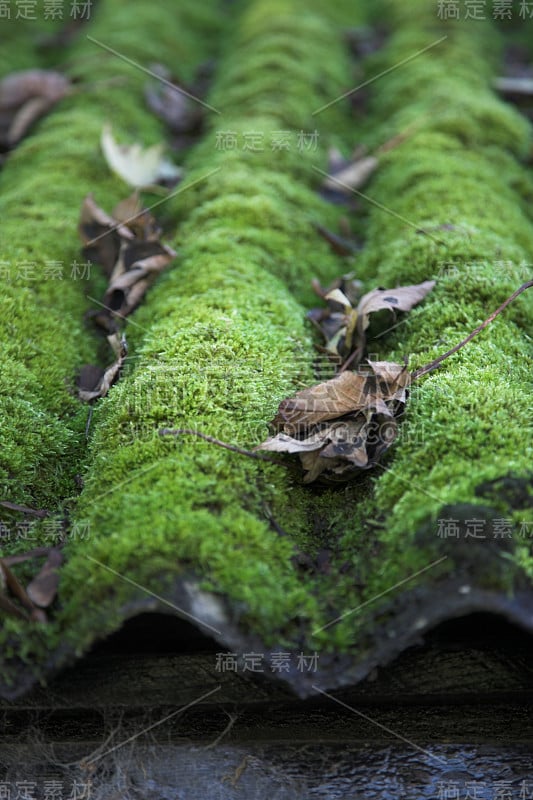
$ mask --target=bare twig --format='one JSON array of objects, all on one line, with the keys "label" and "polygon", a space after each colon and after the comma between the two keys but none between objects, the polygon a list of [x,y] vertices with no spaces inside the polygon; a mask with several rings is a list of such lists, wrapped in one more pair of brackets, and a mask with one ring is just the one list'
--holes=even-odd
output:
[{"label": "bare twig", "polygon": [[286,462],[264,454],[242,448],[232,444],[224,442],[216,438],[192,429],[170,429],[164,428],[159,430],[160,436],[169,435],[177,436],[184,435],[193,435],[203,439],[208,442],[229,450],[254,459],[266,461],[277,465],[286,466]]},{"label": "bare twig", "polygon": [[50,513],[46,510],[40,509],[36,509],[23,505],[9,501],[5,500],[0,501],[0,505],[10,510],[21,512],[28,515],[34,516],[38,518],[46,518]]},{"label": "bare twig", "polygon": [[464,346],[489,325],[510,303],[524,291],[533,286],[533,279],[520,286],[510,297],[508,297],[501,306],[497,309],[482,323],[463,340],[456,345],[451,349],[424,366],[412,373],[411,378],[415,380],[435,369],[441,363]]}]

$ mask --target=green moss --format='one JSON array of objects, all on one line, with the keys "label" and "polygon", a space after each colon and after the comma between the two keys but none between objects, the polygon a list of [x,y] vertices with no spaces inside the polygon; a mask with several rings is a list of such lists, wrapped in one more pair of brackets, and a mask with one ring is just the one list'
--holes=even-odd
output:
[{"label": "green moss", "polygon": [[[217,148],[218,122],[193,155],[191,182],[218,167],[220,171],[175,198],[171,207],[182,220],[178,234],[181,259],[152,289],[148,302],[136,314],[130,337],[133,348],[131,372],[95,410],[93,460],[77,512],[79,519],[87,519],[92,534],[85,550],[101,554],[101,561],[151,587],[161,581],[161,564],[173,559],[178,572],[190,568],[205,577],[207,587],[231,596],[241,607],[247,624],[272,641],[290,633],[292,618],[319,618],[318,600],[297,573],[291,560],[295,544],[309,552],[318,549],[312,529],[313,497],[300,483],[299,473],[257,463],[190,437],[162,440],[156,433],[163,426],[191,427],[251,447],[267,435],[266,425],[284,394],[313,381],[311,341],[302,306],[293,299],[279,277],[302,298],[310,298],[309,279],[316,274],[327,280],[338,273],[339,261],[312,229],[312,221],[332,214],[313,194],[311,164],[324,160],[326,141],[307,155],[296,148],[298,131],[313,123],[312,112],[331,97],[333,74],[339,82],[346,56],[336,28],[323,14],[320,25],[313,16],[298,16],[299,4],[287,5],[283,22],[268,14],[273,33],[264,30],[253,46],[248,41],[263,3],[255,3],[245,12],[227,49],[230,54],[209,100],[216,108],[224,104],[223,128],[243,136],[252,129],[264,135],[264,149],[257,153]],[[64,573],[64,595],[96,568],[84,558],[78,542]],[[286,127],[292,136],[291,149],[273,152],[268,137]],[[269,65],[277,57],[284,73],[284,97]],[[289,42],[288,32],[304,27],[307,47]],[[333,55],[326,66],[317,63],[312,53],[327,46]],[[241,96],[240,85],[250,88],[252,75],[264,76],[264,85]],[[75,597],[64,610],[63,626],[77,613]],[[106,586],[97,588],[101,602],[106,602]]]},{"label": "green moss", "polygon": [[[33,9],[34,19],[31,18],[32,9],[28,9],[29,19],[23,19],[24,10],[6,4],[7,8],[4,8],[4,15],[0,21],[0,38],[2,45],[0,52],[0,79],[13,71],[47,67],[47,53],[39,48],[43,40],[61,27],[61,21],[57,20],[45,19],[41,10]],[[20,10],[21,15],[17,20],[17,14]]]},{"label": "green moss", "polygon": [[[516,580],[509,563],[530,564],[522,550],[495,546],[475,559],[464,540],[458,548],[438,535],[438,515],[457,513],[464,524],[477,511],[489,525],[495,513],[513,518],[518,509],[504,498],[493,504],[477,493],[480,486],[511,471],[521,479],[531,471],[531,429],[527,407],[531,354],[525,330],[531,322],[531,301],[523,296],[480,337],[413,388],[398,441],[380,467],[338,490],[303,486],[297,462],[285,468],[251,460],[191,436],[160,438],[160,427],[189,427],[248,448],[260,442],[282,397],[314,382],[312,334],[304,319],[312,276],[327,281],[347,268],[313,231],[312,221],[331,222],[339,214],[317,199],[315,166],[323,166],[330,141],[353,145],[359,134],[375,146],[417,120],[408,138],[384,156],[367,194],[392,213],[374,207],[368,212],[367,245],[354,267],[369,288],[438,278],[436,290],[388,336],[370,341],[370,352],[392,360],[408,355],[412,369],[432,359],[472,331],[516,286],[533,242],[528,206],[532,188],[518,161],[530,145],[528,125],[489,92],[494,34],[475,27],[450,28],[446,42],[400,69],[392,68],[442,34],[433,14],[397,1],[379,5],[399,31],[367,69],[392,70],[373,84],[369,124],[354,133],[343,102],[318,115],[312,113],[347,90],[348,67],[338,22],[351,16],[348,2],[330,15],[317,1],[304,15],[302,1],[255,0],[243,6],[232,23],[209,102],[224,113],[210,115],[208,132],[188,160],[189,172],[181,191],[163,206],[168,226],[179,224],[175,239],[181,256],[159,280],[127,327],[130,350],[126,375],[95,408],[91,449],[81,457],[85,483],[73,520],[88,538],[71,537],[61,581],[61,606],[48,633],[48,647],[61,640],[78,653],[121,623],[121,606],[135,599],[128,579],[160,595],[172,595],[175,578],[197,576],[208,589],[230,600],[233,616],[244,633],[253,633],[269,645],[320,647],[322,652],[367,654],[372,633],[391,619],[390,588],[401,581],[421,590],[464,570],[485,589],[510,592]],[[42,125],[36,142],[51,141],[58,118],[70,122],[82,138],[71,147],[83,164],[88,160],[112,201],[117,197],[116,182],[107,178],[93,142],[112,103],[107,96],[87,103],[99,122],[88,120],[83,137],[76,101]],[[125,131],[149,141],[157,128],[116,90]],[[318,131],[317,148],[303,153],[294,145],[299,132]],[[274,151],[268,141],[282,129],[292,136],[291,148]],[[242,140],[252,130],[262,135],[263,149],[245,152]],[[222,132],[238,136],[234,150],[219,146]],[[17,167],[26,182],[32,179],[21,158]],[[327,553],[329,570],[312,560]]]},{"label": "green moss", "polygon": [[[389,339],[369,343],[369,349],[397,361],[407,354],[412,368],[422,365],[459,342],[528,277],[533,232],[528,204],[530,180],[516,159],[530,148],[531,132],[525,120],[490,93],[484,39],[469,36],[466,27],[460,31],[452,28],[450,38],[423,62],[423,56],[379,81],[373,99],[374,116],[384,122],[373,130],[376,140],[384,140],[397,120],[418,120],[414,134],[386,156],[367,193],[392,211],[371,210],[368,231],[369,243],[357,265],[357,276],[381,285],[406,284],[437,277],[437,287],[420,308],[414,310]],[[524,399],[529,395],[532,353],[527,333],[533,317],[531,298],[524,296],[513,304],[487,331],[413,388],[400,440],[383,475],[376,481],[374,501],[366,506],[367,513],[388,510],[380,541],[386,548],[388,582],[405,577],[406,571],[431,562],[430,538],[414,552],[409,548],[416,531],[447,504],[469,501],[481,483],[511,471],[523,476],[530,473],[532,448],[530,411]],[[423,15],[417,23],[417,7],[409,24],[419,30],[414,37],[396,34],[382,57],[387,65],[408,56],[425,31]],[[343,545],[349,549],[360,536],[353,530],[344,536]],[[461,71],[459,52],[468,53],[468,76]],[[454,556],[453,541],[440,551]],[[513,508],[508,503],[502,517],[512,518]],[[433,553],[439,550],[435,522]],[[373,588],[378,592],[382,584],[374,579]],[[481,71],[470,66],[484,61]]]},{"label": "green moss", "polygon": [[533,580],[533,555],[530,546],[523,546],[517,547],[514,556],[515,563],[525,572],[529,580]]},{"label": "green moss", "polygon": [[[120,120],[117,136],[127,132],[148,144],[161,138],[163,131],[146,109],[141,95],[146,76],[113,55],[99,53],[98,63],[92,62],[96,46],[88,41],[76,48],[76,60],[91,59],[90,77],[93,87],[63,101],[11,155],[1,175],[2,194],[0,200],[2,239],[1,257],[8,286],[0,301],[1,338],[6,342],[2,367],[5,374],[2,389],[6,414],[12,409],[13,426],[4,431],[6,460],[2,493],[14,501],[38,503],[53,508],[75,490],[72,477],[85,441],[82,433],[87,410],[73,397],[74,374],[84,361],[95,361],[96,340],[83,324],[83,314],[92,303],[86,298],[101,293],[101,280],[95,279],[95,268],[75,267],[80,263],[77,225],[81,201],[88,192],[95,191],[97,200],[109,208],[129,190],[110,173],[99,151],[99,138],[103,123],[110,119]],[[198,33],[187,36],[182,32],[183,21],[216,29],[216,14],[184,8],[183,16],[173,13],[162,37],[159,23],[150,5],[138,6],[134,20],[123,4],[110,4],[107,11],[98,14],[90,28],[91,35],[142,64],[166,56],[168,64],[177,63],[182,56],[191,67],[197,60]],[[64,472],[65,482],[59,486],[56,477]]]},{"label": "green moss", "polygon": [[[103,282],[94,269],[80,267],[78,220],[82,199],[90,191],[107,210],[131,191],[109,171],[98,146],[103,123],[112,119],[117,138],[130,137],[147,145],[163,138],[163,128],[148,111],[142,94],[147,75],[84,39],[64,54],[75,76],[83,79],[78,92],[62,101],[47,117],[39,121],[25,140],[10,155],[0,175],[0,226],[3,291],[0,300],[0,336],[2,343],[0,414],[10,422],[1,428],[0,493],[3,499],[48,509],[61,518],[78,489],[75,476],[82,471],[87,444],[84,430],[89,410],[76,399],[74,388],[75,374],[83,363],[98,361],[98,340],[84,322],[84,312],[93,305],[91,298],[102,294]],[[189,79],[199,61],[207,56],[212,36],[223,26],[215,4],[182,4],[178,13],[173,3],[161,4],[156,15],[151,4],[137,4],[135,14],[121,2],[105,3],[87,29],[89,34],[144,66],[157,60]],[[2,59],[15,52],[10,68],[32,67],[38,63],[32,40],[40,27],[13,25],[9,46],[2,50]],[[49,540],[45,524],[32,526],[30,537],[20,534],[20,515],[3,510],[2,517],[11,534],[1,544],[12,553]],[[57,632],[49,628],[45,634],[37,630],[22,639],[39,647],[57,640]],[[2,635],[2,643],[12,641],[9,625]],[[168,18],[162,31],[161,13]]]}]

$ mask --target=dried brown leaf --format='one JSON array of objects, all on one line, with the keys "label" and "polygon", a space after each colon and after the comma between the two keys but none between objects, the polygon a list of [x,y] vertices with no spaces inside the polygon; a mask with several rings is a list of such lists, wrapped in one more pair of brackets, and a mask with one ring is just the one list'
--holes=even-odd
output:
[{"label": "dried brown leaf", "polygon": [[411,378],[406,366],[390,362],[369,362],[369,368],[364,372],[344,372],[330,380],[304,390],[282,401],[271,426],[278,432],[255,449],[298,454],[305,472],[304,482],[309,483],[320,477],[332,481],[348,480],[360,471],[371,468],[392,443],[397,435],[396,417],[404,407]]},{"label": "dried brown leaf", "polygon": [[353,290],[349,295],[344,288],[350,288],[350,283],[344,285],[340,280],[326,292],[321,294],[315,285],[315,289],[328,304],[328,309],[315,309],[307,315],[321,330],[326,340],[326,351],[330,353],[332,358],[343,363],[342,370],[351,365],[357,365],[363,357],[366,343],[365,331],[368,328],[371,314],[383,310],[398,311],[407,311],[422,300],[435,285],[435,281],[426,281],[420,284],[392,289],[375,289],[362,296],[354,308]]},{"label": "dried brown leaf", "polygon": [[371,364],[369,373],[346,371],[327,381],[299,392],[295,395],[282,401],[272,424],[277,431],[293,435],[320,423],[368,408],[378,410],[381,402],[385,403],[397,400],[401,402],[410,381],[409,373],[404,365],[390,363],[390,370],[386,372],[382,362],[376,362],[376,368]]},{"label": "dried brown leaf", "polygon": [[357,309],[359,329],[364,331],[368,327],[370,314],[384,309],[392,310],[408,311],[424,299],[429,292],[435,287],[435,281],[430,280],[417,285],[411,285],[390,290],[381,288],[377,288],[364,295],[360,300]]},{"label": "dried brown leaf", "polygon": [[127,354],[127,344],[125,336],[115,333],[107,337],[108,341],[116,355],[115,361],[104,370],[87,364],[81,371],[78,380],[78,395],[81,400],[88,402],[106,396],[109,390],[118,378]]},{"label": "dried brown leaf", "polygon": [[319,431],[304,439],[297,439],[285,433],[281,432],[270,438],[255,448],[257,450],[265,450],[273,452],[292,453],[298,453],[320,449],[323,446],[325,437],[328,436],[326,432]]},{"label": "dried brown leaf", "polygon": [[63,560],[62,552],[56,548],[52,548],[45,563],[36,577],[30,583],[27,588],[28,595],[33,603],[41,608],[47,608],[53,601],[56,595],[59,582],[59,568]]},{"label": "dried brown leaf", "polygon": [[142,207],[138,194],[135,192],[116,206],[111,217],[97,205],[90,194],[84,199],[80,215],[79,232],[85,246],[83,252],[85,257],[102,265],[109,280],[100,309],[91,311],[88,315],[98,326],[106,331],[108,341],[115,353],[115,360],[105,369],[95,365],[83,365],[77,379],[78,396],[81,400],[89,402],[105,396],[118,378],[127,354],[126,339],[119,336],[119,321],[125,318],[139,305],[150,286],[176,255],[172,249],[158,241],[161,231],[155,219],[150,212]]},{"label": "dried brown leaf", "polygon": [[85,258],[104,267],[106,275],[110,277],[119,255],[121,244],[124,240],[134,240],[134,235],[130,229],[108,214],[96,204],[91,194],[85,197],[82,205],[79,224],[79,231],[84,247],[82,251]]},{"label": "dried brown leaf", "polygon": [[141,240],[148,241],[157,241],[162,233],[161,229],[154,217],[148,209],[144,209],[140,200],[139,194],[136,190],[132,195],[117,204],[112,213],[113,219],[117,222],[127,226],[134,236]]},{"label": "dried brown leaf", "polygon": [[301,391],[292,397],[284,400],[280,403],[277,415],[271,423],[276,430],[290,433],[298,433],[319,423],[359,410],[364,407],[366,400],[363,394],[365,383],[364,376],[351,372],[346,372],[332,379]]},{"label": "dried brown leaf", "polygon": [[34,608],[34,606],[26,591],[16,576],[1,557],[0,559],[0,569],[3,573],[4,584],[9,590],[20,602],[23,606],[31,612]]},{"label": "dried brown leaf", "polygon": [[316,294],[323,300],[331,292],[336,289],[340,289],[347,298],[352,306],[356,305],[361,295],[363,285],[361,281],[356,279],[353,273],[348,273],[336,279],[327,287],[323,287],[317,279],[311,280],[311,285]]},{"label": "dried brown leaf", "polygon": [[122,245],[119,258],[111,276],[108,288],[103,299],[103,304],[118,315],[124,317],[130,314],[139,304],[150,286],[177,254],[171,248],[158,242],[135,242]]},{"label": "dried brown leaf", "polygon": [[157,276],[176,256],[175,251],[158,241],[161,231],[150,211],[143,209],[136,192],[115,206],[112,217],[98,206],[89,194],[85,199],[82,206],[79,228],[80,235],[85,245],[83,255],[90,260],[103,266],[109,282],[103,301],[104,311],[95,312],[90,316],[109,333],[115,333],[114,319],[126,317],[138,306],[146,292]]},{"label": "dried brown leaf", "polygon": [[379,163],[378,159],[374,156],[365,156],[346,162],[338,168],[323,181],[323,188],[327,190],[342,192],[347,194],[351,194],[351,190],[360,188],[367,182],[377,167]]},{"label": "dried brown leaf", "polygon": [[12,73],[0,81],[0,112],[3,129],[0,133],[0,144],[9,147],[14,146],[28,131],[35,121],[44,115],[59,101],[72,91],[69,79],[61,73],[49,70],[33,69]]}]

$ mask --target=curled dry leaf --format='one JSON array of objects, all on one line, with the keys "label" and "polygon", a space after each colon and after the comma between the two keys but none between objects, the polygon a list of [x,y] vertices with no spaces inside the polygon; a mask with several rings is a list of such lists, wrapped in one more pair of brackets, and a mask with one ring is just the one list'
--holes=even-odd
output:
[{"label": "curled dry leaf", "polygon": [[321,186],[321,194],[327,200],[335,204],[345,205],[353,203],[354,199],[353,195],[367,182],[379,164],[378,158],[372,155],[368,155],[365,146],[359,146],[354,149],[350,157],[347,160],[337,148],[330,148],[328,155],[328,161],[327,172],[319,171],[324,177]]},{"label": "curled dry leaf", "polygon": [[379,288],[373,290],[362,297],[358,304],[357,311],[360,329],[365,331],[368,326],[370,313],[384,309],[407,311],[423,300],[428,293],[435,287],[435,281],[431,280],[417,285],[411,285],[390,290]]},{"label": "curled dry leaf", "polygon": [[[2,558],[0,558],[0,609],[14,617],[19,619],[46,622],[46,615],[42,610],[36,607],[28,595],[26,591],[15,575]],[[9,590],[22,606],[23,610],[9,597],[1,591],[2,589]]]},{"label": "curled dry leaf", "polygon": [[101,265],[104,269],[106,276],[110,276],[117,261],[122,241],[135,239],[131,229],[121,222],[125,221],[109,215],[95,203],[93,196],[89,194],[83,200],[80,216],[79,227],[79,232],[84,244],[83,253],[84,257],[94,263]]},{"label": "curled dry leaf", "polygon": [[110,168],[129,185],[138,188],[153,186],[159,183],[167,185],[174,185],[181,179],[182,171],[168,160],[164,158],[164,144],[157,144],[145,149],[138,143],[127,145],[121,145],[117,143],[112,134],[111,126],[105,125],[101,137],[101,147],[106,160]]},{"label": "curled dry leaf", "polygon": [[122,317],[128,316],[140,303],[144,295],[159,273],[163,271],[170,261],[176,255],[174,251],[158,242],[140,241],[122,243],[117,263],[110,278],[108,288],[104,296],[103,304],[111,311]]},{"label": "curled dry leaf", "polygon": [[[340,289],[348,298],[351,305],[356,305],[362,293],[363,283],[355,278],[354,273],[348,273],[336,279],[327,287],[323,287],[317,279],[312,279],[311,284],[313,290],[321,299],[325,299],[326,296],[335,289]],[[343,303],[339,309],[342,310]]]},{"label": "curled dry leaf", "polygon": [[366,343],[366,331],[370,322],[370,315],[381,310],[397,311],[407,311],[423,300],[435,285],[435,281],[426,281],[420,284],[392,289],[377,288],[365,294],[359,299],[355,308],[353,299],[344,292],[340,285],[331,289],[323,296],[328,304],[328,309],[319,309],[311,311],[308,316],[321,330],[326,340],[326,351],[346,366],[349,363],[358,364],[362,359]]},{"label": "curled dry leaf", "polygon": [[80,218],[79,230],[84,246],[82,252],[84,257],[103,266],[109,282],[103,301],[104,308],[94,313],[97,323],[111,334],[117,330],[116,319],[128,316],[140,303],[148,288],[176,255],[175,251],[159,242],[161,230],[152,214],[141,206],[139,195],[135,194],[118,204],[110,216],[95,203],[90,194],[83,200]]},{"label": "curled dry leaf", "polygon": [[349,159],[345,159],[341,152],[336,148],[330,148],[328,155],[328,167],[327,174],[322,183],[322,189],[328,199],[334,202],[346,202],[346,198],[355,190],[355,194],[366,183],[379,165],[379,158],[385,153],[399,145],[414,132],[420,123],[416,121],[384,143],[376,150],[374,155],[368,155],[365,145],[358,145],[353,151]]},{"label": "curled dry leaf", "polygon": [[[16,576],[6,563],[4,559],[0,558],[0,609],[18,619],[28,621],[47,622],[47,618],[44,611],[36,606]],[[18,605],[6,594],[2,593],[3,588],[9,590],[14,597],[18,600],[23,609]]]},{"label": "curled dry leaf", "polygon": [[26,591],[12,570],[11,570],[0,557],[0,569],[3,573],[3,581],[6,587],[20,602],[24,607],[30,611],[33,610],[33,604]]},{"label": "curled dry leaf", "polygon": [[12,73],[0,81],[0,148],[9,149],[18,143],[25,135],[33,124],[44,115],[58,102],[72,91],[71,83],[67,77],[58,72],[47,70],[34,69]]},{"label": "curled dry leaf", "polygon": [[271,424],[277,433],[255,449],[277,452],[298,453],[305,472],[304,482],[309,483],[320,477],[332,481],[347,480],[362,469],[370,469],[396,438],[397,428],[396,417],[403,411],[410,382],[410,374],[405,366],[391,362],[369,362],[369,371],[344,372],[332,379],[301,391],[280,403],[277,414]]},{"label": "curled dry leaf", "polygon": [[80,371],[78,378],[78,395],[81,400],[88,402],[106,396],[109,390],[118,378],[127,354],[127,344],[125,336],[115,333],[108,336],[107,339],[115,354],[115,361],[104,370],[98,367],[91,365],[85,365]]},{"label": "curled dry leaf", "polygon": [[323,287],[317,279],[312,281],[312,287],[316,294],[323,300],[337,289],[343,294],[343,301],[339,303],[333,300],[326,300],[327,307],[315,308],[307,313],[307,318],[320,330],[327,344],[325,348],[320,346],[316,349],[327,352],[331,359],[341,363],[342,359],[337,348],[333,347],[332,342],[343,327],[345,319],[345,307],[346,303],[344,298],[348,298],[350,305],[357,305],[362,291],[362,282],[355,279],[353,274],[347,274],[337,279],[328,287]]},{"label": "curled dry leaf", "polygon": [[45,563],[36,577],[30,583],[27,588],[27,592],[29,597],[33,603],[41,608],[47,608],[53,601],[56,595],[59,583],[59,568],[63,561],[63,557],[60,549],[52,548]]}]

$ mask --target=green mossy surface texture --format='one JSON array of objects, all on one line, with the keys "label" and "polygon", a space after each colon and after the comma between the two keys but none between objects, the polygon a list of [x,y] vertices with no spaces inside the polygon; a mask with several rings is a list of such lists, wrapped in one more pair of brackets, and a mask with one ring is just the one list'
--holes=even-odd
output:
[{"label": "green mossy surface texture", "polygon": [[[71,514],[72,534],[65,547],[58,603],[46,628],[7,623],[2,634],[5,684],[10,683],[10,658],[38,675],[117,628],[133,606],[155,596],[177,603],[176,586],[192,581],[221,603],[220,643],[319,653],[326,671],[315,679],[326,687],[342,681],[339,664],[352,679],[395,652],[382,642],[407,642],[432,621],[465,611],[464,596],[503,597],[500,610],[512,617],[516,596],[532,579],[530,540],[518,534],[530,530],[532,303],[526,292],[464,349],[413,386],[398,440],[381,465],[348,485],[331,488],[303,486],[298,461],[281,466],[255,461],[191,436],[160,437],[160,427],[190,428],[250,448],[268,436],[267,425],[282,398],[316,382],[314,337],[304,313],[312,305],[311,278],[327,282],[351,268],[369,289],[437,280],[435,290],[388,334],[368,342],[372,356],[420,367],[460,341],[531,275],[533,183],[522,163],[531,148],[531,131],[525,120],[490,91],[500,40],[493,29],[477,24],[442,23],[429,3],[391,0],[356,16],[351,3],[260,0],[237,4],[222,20],[215,2],[196,10],[195,3],[139,4],[132,17],[124,3],[103,1],[88,34],[143,65],[159,60],[189,78],[210,47],[218,56],[205,133],[186,159],[187,174],[175,196],[161,204],[161,216],[180,255],[156,283],[127,326],[129,355],[122,379],[95,405],[89,444],[83,434],[87,413],[71,389],[79,364],[97,359],[98,341],[84,326],[83,315],[103,286],[94,269],[90,279],[9,281],[0,298],[3,386],[2,471],[7,499]],[[1,259],[70,263],[79,256],[76,229],[80,203],[89,190],[107,211],[128,192],[108,170],[97,148],[102,123],[112,119],[117,136],[152,144],[164,135],[141,99],[146,76],[104,50],[94,61],[95,43],[86,42],[76,51],[83,77],[95,87],[64,100],[13,153],[0,175]],[[328,146],[352,147],[362,140],[372,149],[404,130],[405,140],[383,154],[354,227],[364,229],[365,247],[355,259],[341,260],[315,232],[313,222],[335,227],[341,212],[318,197],[316,168],[325,169]],[[385,46],[353,71],[342,30],[369,21],[376,12],[391,30]],[[347,100],[313,114],[358,83],[384,72],[371,84],[366,112],[350,112]],[[460,538],[439,537],[439,520],[456,520]],[[483,539],[464,537],[476,518],[482,522]],[[84,488],[76,500],[75,475],[83,475]],[[36,537],[46,542],[46,528],[36,525]],[[282,132],[289,147],[272,146]],[[110,75],[121,79],[97,88]]]},{"label": "green mossy surface texture", "polygon": [[[146,75],[88,40],[64,57],[84,66],[84,81],[76,84],[77,92],[60,103],[11,154],[0,176],[1,254],[4,291],[0,300],[0,325],[3,344],[1,402],[10,426],[2,426],[2,458],[1,469],[2,493],[14,501],[56,510],[68,495],[77,492],[72,478],[79,467],[87,409],[80,405],[73,390],[75,374],[83,363],[96,360],[97,341],[82,319],[91,304],[87,297],[101,294],[102,284],[94,267],[88,269],[80,255],[77,227],[81,200],[92,191],[97,202],[111,207],[124,196],[125,185],[111,174],[99,151],[99,138],[103,123],[118,120],[114,133],[122,140],[128,136],[150,144],[162,138],[161,126],[146,110],[143,95]],[[143,64],[161,58],[192,63],[199,51],[198,30],[186,36],[180,31],[196,12],[176,14],[170,2],[165,9],[170,22],[165,31],[166,44],[156,35],[158,24],[150,4],[138,4],[134,19],[123,4],[105,4],[89,28],[93,38]],[[12,52],[15,66],[29,68],[33,53],[20,47],[17,23],[4,21],[3,57]],[[205,22],[202,16],[197,25],[204,30]],[[23,29],[28,39],[28,22]],[[34,51],[33,66],[39,61]]]}]

